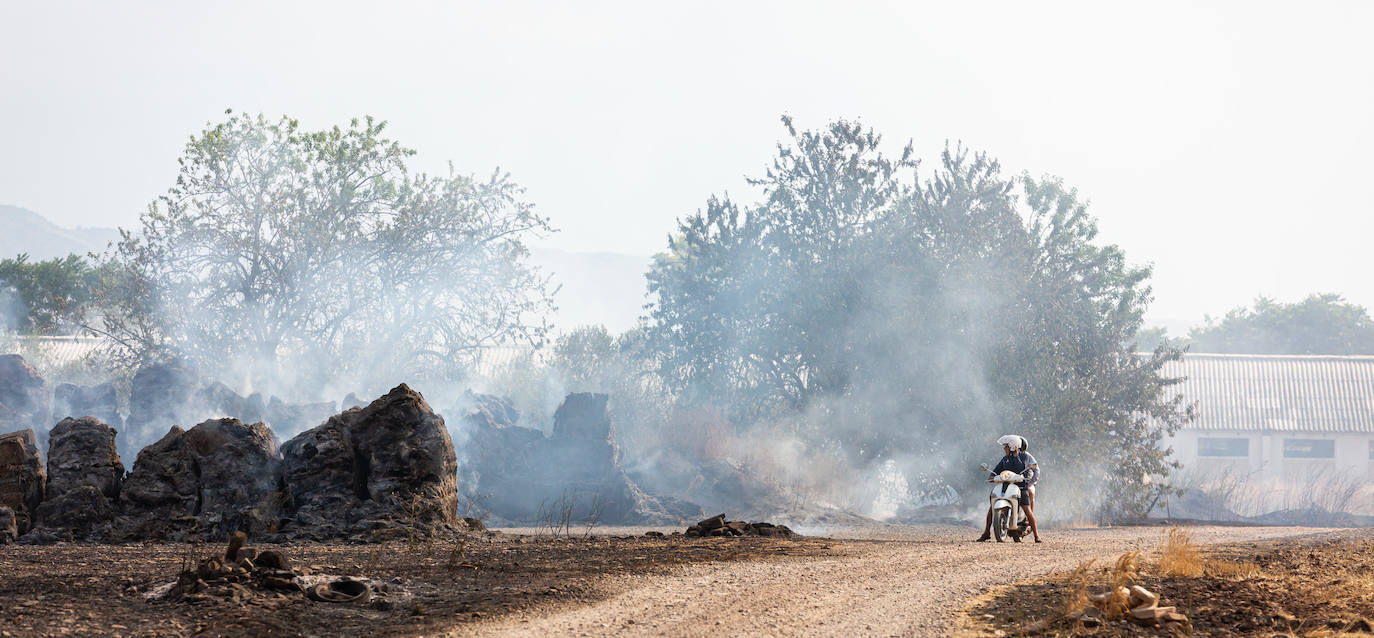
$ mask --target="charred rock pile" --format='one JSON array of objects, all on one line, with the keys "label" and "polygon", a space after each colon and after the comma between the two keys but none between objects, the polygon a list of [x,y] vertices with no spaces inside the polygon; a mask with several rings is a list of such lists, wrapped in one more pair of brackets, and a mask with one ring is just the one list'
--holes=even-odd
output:
[{"label": "charred rock pile", "polygon": [[364,408],[352,408],[283,444],[283,477],[288,504],[285,529],[296,529],[308,537],[326,537],[373,533],[401,522],[412,527],[419,525],[431,530],[437,527],[463,525],[457,518],[456,455],[442,417],[434,413],[421,395],[403,384]]},{"label": "charred rock pile", "polygon": [[26,429],[16,432],[0,435],[0,541],[7,536],[15,536],[27,533],[32,526],[34,512],[42,501],[46,483],[46,474],[43,468],[33,430]]},{"label": "charred rock pile", "polygon": [[204,422],[186,431],[174,425],[161,440],[141,450],[125,482],[120,496],[125,506],[118,535],[128,538],[165,537],[194,530],[209,536],[222,538],[238,529],[256,535],[276,532],[280,485],[280,464],[274,433],[262,423],[245,424],[236,419],[217,419]]},{"label": "charred rock pile", "polygon": [[[62,384],[50,395],[41,376],[18,355],[0,356],[0,431],[21,430],[0,438],[0,541],[53,542],[60,540],[125,541],[147,539],[221,538],[240,529],[258,538],[369,539],[477,528],[482,522],[467,516],[481,510],[506,523],[674,524],[702,517],[701,507],[679,499],[649,496],[625,473],[605,394],[569,394],[554,416],[551,433],[517,424],[518,412],[503,398],[470,394],[454,432],[463,444],[461,464],[443,417],[435,413],[420,394],[403,385],[365,406],[351,394],[344,401],[351,408],[336,414],[331,402],[294,404],[256,394],[244,397],[220,382],[204,383],[189,365],[174,361],[145,367],[133,377],[127,418],[121,419],[114,386]],[[136,449],[129,442],[146,442],[127,471],[118,449]],[[61,420],[51,431],[49,417]],[[276,435],[292,438],[280,445]]]},{"label": "charred rock pile", "polygon": [[0,541],[49,542],[64,539],[107,540],[221,538],[240,530],[266,540],[348,538],[371,541],[402,528],[406,534],[464,530],[465,523],[457,517],[456,457],[442,418],[433,412],[420,394],[402,384],[366,407],[351,409],[279,446],[271,429],[261,422],[249,424],[230,418],[208,420],[186,431],[174,425],[163,438],[140,451],[127,477],[119,456],[114,429],[92,417],[64,420],[53,429],[45,473],[31,429],[0,437]]},{"label": "charred rock pile", "polygon": [[42,376],[18,354],[0,355],[0,432],[7,432],[30,429],[39,435],[36,443],[42,443],[42,436],[51,424],[49,420],[51,404],[47,385]]},{"label": "charred rock pile", "polygon": [[78,419],[66,418],[50,431],[46,489],[43,500],[36,510],[36,519],[45,526],[69,530],[77,537],[105,536],[118,508],[125,468],[116,450],[116,431],[96,418],[85,417]]},{"label": "charred rock pile", "polygon": [[687,537],[757,536],[772,537],[790,537],[796,535],[791,529],[784,525],[777,525],[766,522],[727,521],[724,513],[703,520],[687,528],[683,535]]},{"label": "charred rock pile", "polygon": [[[467,438],[467,463],[463,470],[464,489],[469,498],[482,498],[493,516],[509,521],[539,523],[548,518],[560,518],[564,521],[619,524],[661,524],[682,521],[681,513],[670,512],[659,500],[645,493],[625,473],[607,407],[607,394],[571,393],[555,412],[552,436],[546,437],[542,431],[514,424],[517,416],[509,404],[495,397],[472,396],[473,407],[465,412],[460,425]],[[688,505],[689,516],[700,516],[700,508]]]}]

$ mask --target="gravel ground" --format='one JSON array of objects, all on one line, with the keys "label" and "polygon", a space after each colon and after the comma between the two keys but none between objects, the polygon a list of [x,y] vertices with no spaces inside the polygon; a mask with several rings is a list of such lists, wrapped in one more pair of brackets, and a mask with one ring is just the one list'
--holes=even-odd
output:
[{"label": "gravel ground", "polygon": [[[959,632],[961,611],[974,598],[999,585],[1071,568],[1088,559],[1109,559],[1127,551],[1155,552],[1163,536],[1160,527],[1047,530],[1044,544],[973,543],[978,531],[967,527],[920,526],[829,531],[841,556],[787,557],[724,564],[690,565],[655,575],[617,575],[597,582],[607,597],[591,604],[529,610],[456,627],[447,636],[639,635],[670,636],[736,635],[806,635],[946,636]],[[1204,545],[1323,534],[1343,534],[1339,530],[1293,527],[1192,527],[1194,542]],[[622,533],[630,530],[606,529],[601,533]]]}]

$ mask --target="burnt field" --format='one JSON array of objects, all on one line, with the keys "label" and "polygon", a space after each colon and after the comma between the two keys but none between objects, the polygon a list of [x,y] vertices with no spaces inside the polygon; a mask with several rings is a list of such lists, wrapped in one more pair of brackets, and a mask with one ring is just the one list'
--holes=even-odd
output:
[{"label": "burnt field", "polygon": [[[1324,635],[1360,629],[1370,617],[1369,576],[1374,559],[1374,531],[1260,527],[1189,527],[1191,552],[1175,563],[1202,567],[1195,576],[1161,575],[1162,531],[1158,526],[1044,530],[1045,544],[973,543],[976,528],[929,525],[832,529],[829,537],[644,535],[644,528],[509,531],[369,544],[249,543],[228,569],[224,543],[72,544],[4,547],[0,559],[0,635],[238,636],[277,635],[646,635],[902,635],[1168,635],[1169,629],[1116,620],[1089,627],[1066,618],[1066,601],[1080,592],[1086,597],[1102,592],[1123,552],[1136,554],[1132,584],[1146,587],[1188,618],[1193,635]],[[288,573],[296,588],[277,587]]]},{"label": "burnt field", "polygon": [[354,580],[369,583],[372,593],[363,600],[329,602],[313,599],[307,592],[275,589],[254,578],[207,580],[204,590],[169,596],[169,587],[183,570],[195,570],[202,558],[225,553],[224,545],[187,544],[10,546],[0,553],[0,636],[63,635],[157,636],[216,635],[426,635],[482,623],[517,611],[535,613],[560,607],[590,604],[607,596],[600,583],[611,576],[661,574],[683,565],[839,555],[841,548],[826,539],[745,537],[709,538],[586,535],[578,532],[570,536],[476,533],[454,540],[355,545],[319,544],[263,545],[252,549],[280,553],[303,584]]},{"label": "burnt field", "polygon": [[[988,596],[968,610],[973,635],[1069,636],[1090,634],[1100,636],[1179,635],[1220,636],[1365,636],[1374,634],[1374,530],[1366,528],[1328,537],[1228,544],[1205,548],[1195,546],[1184,529],[1165,537],[1158,553],[1128,553],[1102,560],[1086,561],[1074,568],[1013,585]],[[1126,587],[1116,599],[1110,593],[1122,585]]]}]

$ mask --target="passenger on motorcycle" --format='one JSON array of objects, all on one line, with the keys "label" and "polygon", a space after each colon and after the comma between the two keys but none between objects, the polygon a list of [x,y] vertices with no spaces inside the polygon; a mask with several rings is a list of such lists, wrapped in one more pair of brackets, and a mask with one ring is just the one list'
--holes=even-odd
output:
[{"label": "passenger on motorcycle", "polygon": [[[1033,502],[1034,484],[1038,481],[1039,473],[1037,461],[1025,450],[1028,446],[1024,438],[1016,435],[1006,435],[998,439],[1004,450],[1004,456],[992,470],[987,482],[991,482],[1002,471],[1009,470],[1026,476],[1027,480],[1016,484],[1021,488],[1019,502],[1025,513],[1036,543],[1041,542],[1034,513]],[[977,541],[984,542],[991,538],[990,530],[992,521],[992,512],[989,508],[986,519],[984,531]],[[1020,542],[1020,538],[1014,538],[1015,542]]]}]

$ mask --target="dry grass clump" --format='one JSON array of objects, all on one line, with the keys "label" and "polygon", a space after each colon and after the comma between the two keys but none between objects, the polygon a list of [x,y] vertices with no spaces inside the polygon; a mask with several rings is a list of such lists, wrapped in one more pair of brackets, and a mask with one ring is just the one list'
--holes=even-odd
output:
[{"label": "dry grass clump", "polygon": [[1068,576],[1068,584],[1061,614],[1066,616],[1073,612],[1085,609],[1091,602],[1087,589],[1090,581],[1090,573],[1097,561],[1089,560],[1079,564]]},{"label": "dry grass clump", "polygon": [[1191,533],[1181,527],[1172,527],[1167,531],[1162,545],[1159,566],[1161,574],[1165,576],[1196,577],[1201,576],[1204,571],[1204,564],[1199,547],[1192,542]]},{"label": "dry grass clump", "polygon": [[1213,560],[1207,562],[1205,566],[1205,573],[1209,576],[1225,578],[1245,579],[1254,578],[1260,574],[1261,568],[1254,562],[1235,562],[1223,560]]},{"label": "dry grass clump", "polygon": [[1130,612],[1129,595],[1129,588],[1139,576],[1139,552],[1127,552],[1118,557],[1110,572],[1110,580],[1107,600],[1103,610],[1105,617],[1113,620],[1123,618]]}]

